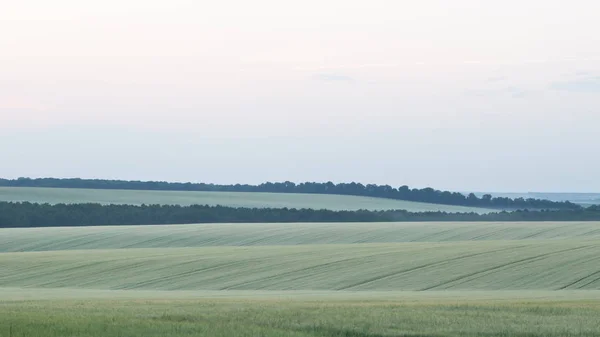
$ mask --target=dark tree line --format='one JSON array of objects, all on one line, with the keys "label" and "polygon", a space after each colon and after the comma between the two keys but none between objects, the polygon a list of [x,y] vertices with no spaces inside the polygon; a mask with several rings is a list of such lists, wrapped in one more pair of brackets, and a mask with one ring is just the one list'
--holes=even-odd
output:
[{"label": "dark tree line", "polygon": [[0,186],[11,187],[43,187],[66,188],[113,189],[138,190],[200,191],[255,192],[288,193],[328,194],[363,196],[451,205],[470,206],[501,209],[535,209],[574,210],[581,209],[581,206],[567,201],[561,202],[530,198],[526,199],[522,198],[493,197],[489,194],[479,197],[472,193],[467,195],[457,192],[441,191],[430,188],[417,189],[404,186],[397,188],[387,185],[362,184],[353,182],[335,184],[331,182],[324,183],[308,182],[297,184],[288,181],[273,183],[269,182],[258,185],[237,184],[231,185],[224,185],[200,183],[147,182],[139,181],[107,180],[70,178],[72,179],[42,178],[35,179],[27,178],[21,178],[13,180],[0,179]]},{"label": "dark tree line", "polygon": [[467,213],[423,212],[414,213],[403,210],[373,211],[362,210],[356,211],[341,211],[306,209],[270,208],[239,208],[219,206],[194,205],[190,206],[166,205],[121,205],[81,204],[43,204],[24,202],[0,202],[0,228],[19,227],[95,226],[108,225],[139,225],[205,223],[246,223],[335,222],[372,222],[415,221],[600,221],[600,206],[593,206],[576,210],[557,210],[500,212],[487,214]]}]

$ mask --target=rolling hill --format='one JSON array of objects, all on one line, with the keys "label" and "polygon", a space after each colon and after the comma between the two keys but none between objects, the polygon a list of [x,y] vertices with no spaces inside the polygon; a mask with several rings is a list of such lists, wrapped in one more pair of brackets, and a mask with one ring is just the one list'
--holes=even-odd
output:
[{"label": "rolling hill", "polygon": [[379,291],[478,290],[525,290],[600,289],[600,240],[588,241],[543,241],[539,242],[503,241],[437,243],[322,245],[233,247],[127,249],[4,253],[0,254],[0,287],[67,288],[163,290],[277,290]]},{"label": "rolling hill", "polygon": [[463,223],[427,223],[227,224],[28,228],[0,229],[0,336],[144,336],[355,336],[596,336],[600,285],[600,222],[523,223]]},{"label": "rolling hill", "polygon": [[233,246],[276,246],[375,243],[442,242],[476,241],[559,240],[600,240],[600,222],[566,222],[546,223],[542,222],[504,223],[500,222],[486,223],[461,222],[425,223],[416,223],[313,223],[223,224],[177,225],[77,227],[15,228],[0,229],[0,252],[20,252],[70,250],[144,248],[175,248]]},{"label": "rolling hill", "polygon": [[455,212],[469,212],[486,213],[492,210],[482,208],[435,204],[388,199],[342,195],[317,194],[275,193],[249,192],[208,192],[186,191],[151,191],[129,190],[77,189],[22,187],[0,187],[0,201],[26,201],[40,203],[90,203],[113,204],[130,204],[134,205],[149,204],[159,204],[190,205],[195,204],[258,208],[303,208],[341,210],[357,210],[361,209],[374,210],[380,210],[401,209],[413,212],[436,211]]},{"label": "rolling hill", "polygon": [[414,223],[388,224],[241,224],[55,228],[0,230],[0,287],[27,288],[68,288],[118,290],[188,290],[217,291],[228,290],[287,291],[292,290],[351,291],[504,290],[531,290],[600,289],[600,223],[444,223],[422,224]]}]

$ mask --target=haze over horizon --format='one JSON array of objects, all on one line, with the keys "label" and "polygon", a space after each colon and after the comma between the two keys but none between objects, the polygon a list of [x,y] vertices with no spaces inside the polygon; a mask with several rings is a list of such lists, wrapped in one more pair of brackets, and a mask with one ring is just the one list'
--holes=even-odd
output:
[{"label": "haze over horizon", "polygon": [[459,191],[524,192],[600,192],[600,159],[596,156],[600,118],[600,1],[571,1],[511,0],[495,3],[467,0],[384,1],[307,1],[291,4],[273,0],[202,2],[188,0],[154,1],[128,0],[96,2],[24,0],[3,5],[0,17],[0,34],[0,177],[69,177],[221,183],[260,183],[268,181],[320,181],[373,183]]}]

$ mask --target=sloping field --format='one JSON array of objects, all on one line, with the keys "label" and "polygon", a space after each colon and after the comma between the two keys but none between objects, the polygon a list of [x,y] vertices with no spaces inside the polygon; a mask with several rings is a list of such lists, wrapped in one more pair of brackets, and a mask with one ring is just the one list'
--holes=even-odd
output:
[{"label": "sloping field", "polygon": [[261,193],[228,192],[162,191],[70,189],[54,188],[0,187],[0,201],[25,201],[41,203],[82,203],[123,204],[142,205],[140,204],[217,205],[239,207],[264,208],[268,207],[275,208],[303,208],[341,210],[357,210],[361,209],[378,210],[402,209],[415,212],[431,211],[487,213],[491,210],[481,208],[445,205],[366,197],[335,195],[311,194]]},{"label": "sloping field", "polygon": [[222,224],[59,228],[0,229],[0,337],[29,336],[55,337],[72,336],[223,336],[375,337],[392,336],[554,336],[598,336],[598,305],[600,298],[600,223],[456,223]]},{"label": "sloping field", "polygon": [[68,250],[134,248],[168,248],[222,246],[254,246],[277,245],[330,244],[424,242],[442,242],[496,240],[600,240],[600,222],[568,222],[546,223],[542,222],[506,223],[481,223],[459,222],[427,223],[341,223],[233,224],[169,225],[145,226],[69,227],[61,228],[30,228],[0,229],[0,252]]},{"label": "sloping field", "polygon": [[348,291],[412,291],[449,290],[527,290],[600,289],[600,240],[589,241],[573,240],[541,241],[505,241],[430,243],[327,245],[229,247],[130,249],[9,253],[0,253],[0,287],[172,290],[325,290]]}]

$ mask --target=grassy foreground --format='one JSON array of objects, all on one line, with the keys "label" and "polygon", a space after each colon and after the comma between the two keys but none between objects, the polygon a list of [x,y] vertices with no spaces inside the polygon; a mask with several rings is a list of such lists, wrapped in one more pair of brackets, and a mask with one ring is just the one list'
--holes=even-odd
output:
[{"label": "grassy foreground", "polygon": [[163,204],[187,206],[192,204],[258,208],[301,208],[339,210],[357,210],[361,209],[374,210],[396,210],[401,209],[413,212],[438,211],[453,212],[469,212],[486,213],[491,211],[483,208],[435,204],[378,198],[342,195],[279,193],[239,192],[208,192],[186,191],[157,191],[82,189],[12,187],[11,187],[0,187],[0,201],[24,201],[55,204],[60,203],[80,203],[125,204],[137,205],[146,204]]},{"label": "grassy foreground", "polygon": [[580,336],[600,336],[598,326],[600,314],[600,302],[596,300],[559,301],[555,302],[514,300],[510,301],[469,300],[431,301],[424,299],[415,301],[385,300],[356,301],[352,300],[324,301],[265,299],[145,300],[81,300],[64,301],[0,302],[0,337],[58,337],[73,336],[84,337],[117,336],[130,337],[197,336],[227,337],[236,336],[321,336],[341,337],[426,336],[521,336],[525,337]]}]

